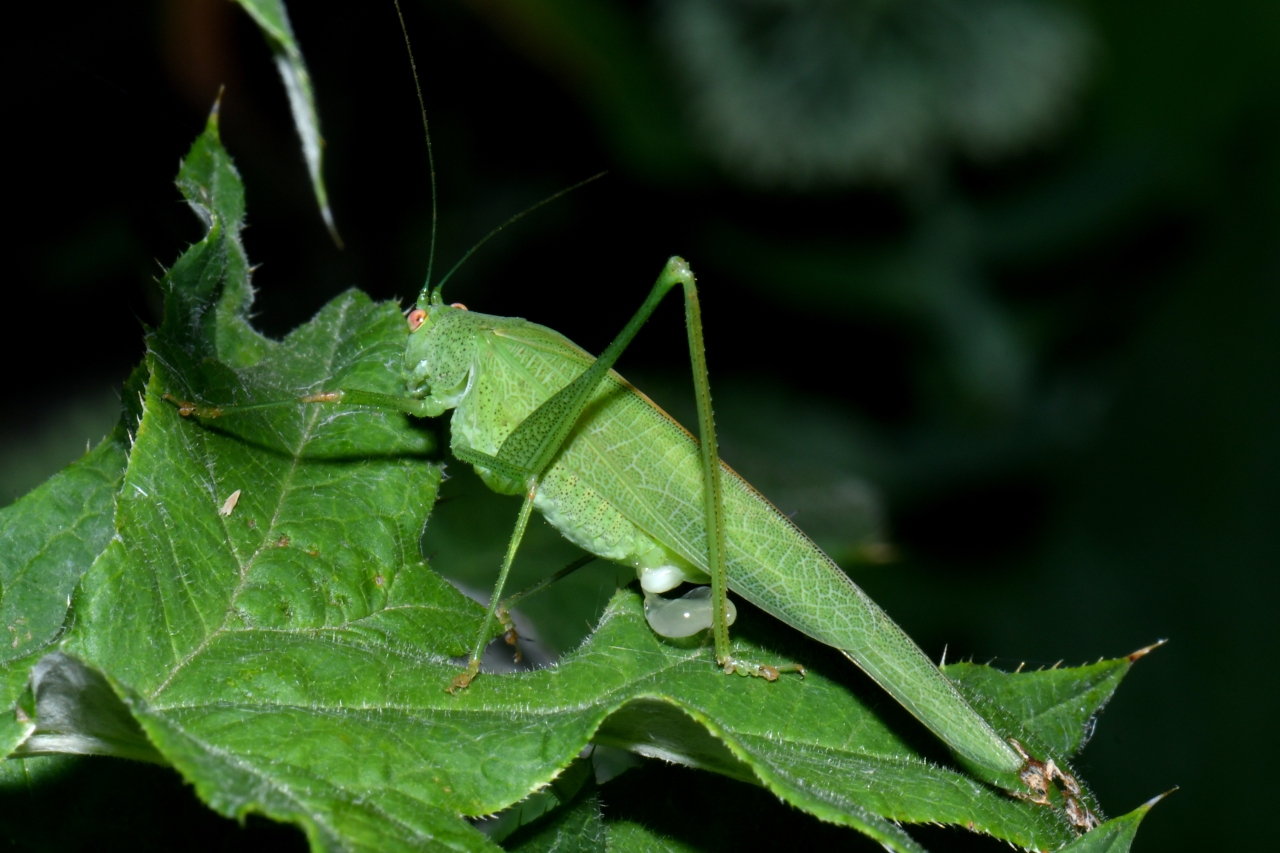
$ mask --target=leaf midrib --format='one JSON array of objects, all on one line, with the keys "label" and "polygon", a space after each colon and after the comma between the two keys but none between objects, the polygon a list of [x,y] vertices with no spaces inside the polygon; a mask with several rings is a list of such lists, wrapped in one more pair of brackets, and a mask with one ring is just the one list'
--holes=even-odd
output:
[{"label": "leaf midrib", "polygon": [[[219,523],[224,532],[224,540],[233,558],[239,565],[239,579],[228,600],[228,605],[221,624],[208,633],[196,647],[177,663],[150,695],[149,700],[153,701],[160,696],[180,671],[197,658],[212,641],[226,632],[239,596],[245,588],[250,571],[256,560],[274,540],[273,534],[279,520],[280,513],[289,495],[306,447],[312,438],[321,413],[314,405],[307,413],[301,436],[292,457],[290,467],[283,480],[271,520],[258,546],[246,561],[242,561],[236,552],[233,538],[227,525],[227,518],[219,515]],[[351,301],[345,301],[339,307],[334,334],[325,338],[330,345],[323,361],[323,373],[330,376],[351,307]],[[202,429],[197,434],[201,452],[192,454],[203,461],[211,483],[216,481],[216,473],[211,465],[216,455],[209,451],[207,436]]]}]

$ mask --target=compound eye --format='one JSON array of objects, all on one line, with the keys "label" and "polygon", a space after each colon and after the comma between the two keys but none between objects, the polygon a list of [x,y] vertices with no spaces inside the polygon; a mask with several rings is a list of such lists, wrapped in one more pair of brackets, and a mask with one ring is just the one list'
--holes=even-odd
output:
[{"label": "compound eye", "polygon": [[427,312],[422,309],[415,309],[408,315],[407,319],[410,331],[416,331],[424,322],[427,316]]}]

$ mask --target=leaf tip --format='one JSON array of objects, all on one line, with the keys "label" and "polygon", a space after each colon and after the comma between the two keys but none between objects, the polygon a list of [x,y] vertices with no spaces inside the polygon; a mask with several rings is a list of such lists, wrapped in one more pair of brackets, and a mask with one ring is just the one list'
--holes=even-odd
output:
[{"label": "leaf tip", "polygon": [[1161,801],[1169,796],[1173,793],[1179,790],[1179,786],[1176,786],[1166,791],[1151,798],[1140,806],[1139,810],[1145,813]]},{"label": "leaf tip", "polygon": [[1151,652],[1167,643],[1168,639],[1160,639],[1154,643],[1139,649],[1133,652],[1127,656],[1127,660],[1131,663],[1135,662]]},{"label": "leaf tip", "polygon": [[[326,198],[320,198],[321,216],[328,232],[335,246],[338,250],[342,250],[346,247],[336,227],[331,209]],[[318,187],[317,192],[318,195],[322,193],[322,189]]]},{"label": "leaf tip", "polygon": [[220,142],[220,137],[219,122],[221,105],[225,90],[225,85],[220,85],[206,123],[205,133]]}]

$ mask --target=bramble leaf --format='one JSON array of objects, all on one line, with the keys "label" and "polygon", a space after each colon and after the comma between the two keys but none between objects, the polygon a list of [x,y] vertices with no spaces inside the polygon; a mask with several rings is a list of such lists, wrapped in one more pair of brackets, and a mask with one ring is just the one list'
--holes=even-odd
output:
[{"label": "bramble leaf", "polygon": [[123,426],[119,426],[92,451],[10,506],[0,510],[0,622],[5,631],[0,647],[0,752],[7,756],[34,728],[28,712],[12,710],[26,687],[30,668],[53,647],[62,631],[70,608],[72,590],[111,537],[116,492],[123,476],[127,457],[127,437]]},{"label": "bramble leaf", "polygon": [[614,853],[697,853],[698,848],[664,836],[640,824],[626,821],[611,824],[608,828],[609,848]]},{"label": "bramble leaf", "polygon": [[1015,674],[1005,673],[991,667],[965,663],[952,664],[944,668],[947,675],[961,686],[962,691],[972,690],[981,694],[983,698],[1014,716],[1023,728],[1035,734],[1051,748],[1068,757],[1076,754],[1087,742],[1092,732],[1096,714],[1105,706],[1133,664],[1131,658],[1118,658],[1076,668],[1055,668]]},{"label": "bramble leaf", "polygon": [[255,363],[274,347],[274,343],[254,330],[246,319],[253,297],[250,266],[240,236],[244,224],[245,200],[243,184],[230,156],[221,143],[219,129],[219,103],[215,103],[203,133],[196,140],[181,165],[176,182],[192,210],[208,229],[205,238],[186,251],[162,281],[166,296],[164,327],[179,337],[195,357],[217,357],[230,364],[246,366]]}]

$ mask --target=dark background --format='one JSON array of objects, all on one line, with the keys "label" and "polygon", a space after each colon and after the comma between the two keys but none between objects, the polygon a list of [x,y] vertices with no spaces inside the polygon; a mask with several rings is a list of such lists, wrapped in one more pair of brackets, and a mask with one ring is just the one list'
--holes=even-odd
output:
[{"label": "dark background", "polygon": [[[447,295],[480,310],[542,321],[598,352],[627,319],[670,253],[684,254],[701,277],[712,376],[730,463],[786,486],[789,461],[865,476],[886,520],[870,534],[826,531],[852,572],[930,653],[1035,666],[1119,656],[1166,636],[1171,642],[1133,669],[1077,765],[1113,815],[1177,785],[1181,789],[1149,817],[1136,851],[1263,848],[1272,833],[1278,647],[1274,628],[1280,531],[1280,7],[1268,2],[1085,2],[1056,4],[1086,37],[1082,63],[1060,87],[1048,130],[986,149],[967,143],[964,126],[933,132],[903,171],[762,179],[700,130],[690,71],[663,48],[664,7],[638,0],[408,2],[406,10],[434,132],[442,213],[437,274],[489,228],[529,203],[605,168],[610,176],[541,211],[491,242],[451,284]],[[4,353],[6,399],[0,429],[0,500],[8,502],[76,456],[114,421],[119,383],[142,354],[142,325],[158,320],[157,274],[201,231],[170,182],[223,83],[223,139],[245,177],[260,327],[282,335],[347,286],[410,303],[425,275],[430,217],[422,131],[400,32],[390,4],[293,3],[289,10],[315,82],[326,145],[325,173],[344,250],[334,247],[316,211],[282,89],[262,39],[245,14],[224,0],[42,5],[9,15],[4,48],[7,247]],[[166,774],[86,761],[45,798],[74,803],[128,775],[128,785],[92,800],[108,813],[150,815],[119,830],[145,849],[144,828],[199,809],[144,806],[189,796]],[[679,412],[688,367],[679,310],[667,305],[620,365]],[[279,830],[224,826],[209,814],[211,849],[275,844]],[[865,544],[892,541],[895,562],[867,564]],[[927,837],[932,850],[971,844],[946,833]],[[905,4],[892,32],[913,32],[912,4]]]}]

